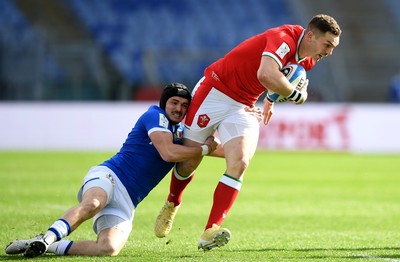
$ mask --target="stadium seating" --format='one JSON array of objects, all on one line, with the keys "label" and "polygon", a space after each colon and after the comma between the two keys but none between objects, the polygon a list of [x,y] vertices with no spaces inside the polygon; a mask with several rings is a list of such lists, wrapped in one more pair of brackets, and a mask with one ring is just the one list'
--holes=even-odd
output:
[{"label": "stadium seating", "polygon": [[400,29],[400,15],[399,17],[398,12],[400,9],[400,1],[396,0],[387,0],[383,3],[387,6],[388,11],[389,9],[392,14],[392,17],[396,20],[396,24],[394,25],[398,28],[396,29]]},{"label": "stadium seating", "polygon": [[[358,1],[268,0],[84,0],[27,1],[23,0],[0,0],[0,99],[15,100],[78,99],[131,99],[139,89],[163,85],[167,82],[180,81],[192,87],[202,75],[205,67],[228,51],[239,42],[270,27],[286,23],[305,24],[311,15],[325,9],[339,21],[343,29],[341,43],[334,56],[310,72],[311,83],[309,100],[320,101],[386,102],[390,78],[400,69],[398,46],[400,31],[400,17],[396,13],[400,8],[400,0],[366,1],[360,6]],[[59,23],[52,23],[54,16]]]},{"label": "stadium seating", "polygon": [[293,21],[292,17],[284,2],[277,0],[250,0],[246,1],[234,0],[148,0],[144,1],[138,0],[125,1],[109,0],[105,1],[89,0],[69,0],[69,2],[83,23],[103,47],[113,63],[123,76],[133,83],[142,82],[156,82],[185,81],[192,83],[201,77],[204,67],[241,41],[250,36],[259,33],[272,26]]},{"label": "stadium seating", "polygon": [[[0,98],[11,99],[39,99],[44,91],[40,86],[42,84],[36,75],[40,74],[53,79],[58,78],[62,74],[55,60],[49,54],[43,55],[43,40],[40,35],[20,11],[12,0],[0,0],[0,7],[0,81],[4,84],[0,93]],[[43,73],[37,73],[40,67]],[[39,87],[37,89],[31,88],[33,86]]]}]

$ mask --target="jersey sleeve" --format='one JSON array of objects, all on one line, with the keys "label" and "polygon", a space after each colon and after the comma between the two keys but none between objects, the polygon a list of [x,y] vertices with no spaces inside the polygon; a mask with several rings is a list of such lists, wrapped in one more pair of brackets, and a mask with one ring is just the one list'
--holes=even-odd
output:
[{"label": "jersey sleeve", "polygon": [[169,127],[169,122],[165,114],[155,110],[148,110],[142,117],[142,123],[147,131],[148,135],[149,135],[153,132],[157,131],[166,132],[171,132],[168,127]]},{"label": "jersey sleeve", "polygon": [[263,56],[268,56],[274,59],[277,63],[281,70],[296,54],[297,47],[297,43],[291,35],[284,31],[271,30],[265,32],[265,36],[267,39],[265,48],[263,52]]}]

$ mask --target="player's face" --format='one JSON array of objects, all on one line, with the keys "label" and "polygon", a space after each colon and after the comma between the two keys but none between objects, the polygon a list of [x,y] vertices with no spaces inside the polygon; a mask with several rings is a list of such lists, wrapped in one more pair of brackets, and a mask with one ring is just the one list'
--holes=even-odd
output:
[{"label": "player's face", "polygon": [[310,56],[315,60],[318,62],[320,60],[325,57],[329,56],[333,54],[333,50],[339,45],[339,37],[327,32],[328,33],[322,34],[312,34],[312,37],[310,42],[311,44]]},{"label": "player's face", "polygon": [[169,119],[172,124],[177,124],[182,121],[186,114],[189,106],[189,101],[185,98],[184,98],[177,96],[173,96],[167,100],[165,110],[167,115]]}]

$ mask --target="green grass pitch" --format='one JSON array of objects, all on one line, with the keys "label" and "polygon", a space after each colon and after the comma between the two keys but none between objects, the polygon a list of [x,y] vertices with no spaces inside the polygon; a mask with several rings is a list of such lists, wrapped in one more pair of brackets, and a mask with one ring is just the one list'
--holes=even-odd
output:
[{"label": "green grass pitch", "polygon": [[[154,221],[165,200],[169,185],[169,174],[137,208],[131,236],[126,246],[117,258],[102,258],[101,261],[400,261],[400,156],[317,152],[257,152],[247,171],[241,192],[223,225],[231,230],[232,238],[227,246],[207,252],[197,250],[197,241],[204,228],[212,202],[212,197],[215,186],[224,171],[224,159],[206,158],[197,171],[195,179],[186,190],[181,208],[176,218],[171,234],[165,239],[157,239],[153,233]],[[17,238],[28,238],[45,231],[64,211],[77,203],[76,195],[83,177],[90,167],[99,163],[111,156],[111,152],[0,152],[0,246],[0,260],[21,260],[23,256],[7,256],[3,250],[9,242]],[[73,240],[96,239],[89,220],[67,238]],[[97,261],[101,258],[62,257],[46,254],[35,261]]]}]

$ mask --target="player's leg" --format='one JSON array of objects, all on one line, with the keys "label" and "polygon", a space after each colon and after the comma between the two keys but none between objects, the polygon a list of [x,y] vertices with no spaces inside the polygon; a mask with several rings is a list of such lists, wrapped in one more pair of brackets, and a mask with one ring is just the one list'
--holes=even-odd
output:
[{"label": "player's leg", "polygon": [[96,241],[85,241],[73,242],[64,240],[55,243],[49,247],[48,251],[60,255],[105,256],[117,256],[124,246],[132,229],[132,223],[135,209],[128,193],[118,177],[112,174],[114,185],[114,189],[110,197],[106,206],[94,216],[93,228],[98,237]]},{"label": "player's leg", "polygon": [[177,170],[177,163],[173,169],[171,173],[170,191],[168,195],[167,199],[164,205],[158,215],[154,227],[154,232],[157,237],[161,238],[167,236],[171,230],[175,216],[177,213],[181,203],[182,199],[183,192],[187,185],[191,182],[194,177],[194,172],[188,176],[184,177],[179,174]]},{"label": "player's leg", "polygon": [[206,229],[211,228],[213,224],[221,225],[229,210],[232,206],[241,188],[243,176],[255,149],[253,138],[249,137],[239,137],[233,139],[225,144],[224,148],[227,166],[227,169],[221,178],[215,190],[213,204],[208,223],[207,222]]},{"label": "player's leg", "polygon": [[37,239],[31,242],[23,255],[29,257],[35,257],[46,252],[48,247],[55,242],[58,241],[67,236],[72,232],[83,222],[91,218],[105,206],[107,201],[107,194],[101,187],[92,187],[83,194],[82,200],[77,206],[73,207],[64,213],[61,218],[54,222],[43,236],[41,239]]},{"label": "player's leg", "polygon": [[[224,117],[229,109],[229,104],[224,106],[219,97],[221,93],[213,88],[210,92],[210,87],[203,83],[204,78],[199,81],[193,92],[195,93],[185,121],[186,125],[191,127],[184,130],[184,146],[197,146],[202,145],[207,138],[215,133],[215,128]],[[195,170],[202,160],[202,155],[176,164],[171,176],[170,189],[167,200],[160,212],[155,223],[154,232],[157,237],[165,237],[171,230],[174,218],[181,204],[183,192],[187,186],[193,179]],[[217,108],[219,112],[211,112]]]},{"label": "player's leg", "polygon": [[67,211],[56,221],[50,226],[48,230],[41,239],[36,239],[30,242],[24,253],[24,256],[29,257],[36,257],[46,252],[48,247],[55,242],[58,241],[67,236],[79,226],[83,222],[91,218],[104,208],[107,204],[112,196],[114,187],[112,177],[109,171],[113,172],[105,167],[93,167],[85,177],[81,189],[78,194],[78,198],[80,202],[77,206],[73,207]]},{"label": "player's leg", "polygon": [[227,166],[227,170],[220,180],[214,192],[213,203],[204,232],[200,238],[198,245],[199,250],[201,248],[206,251],[216,247],[220,247],[226,245],[229,241],[232,233],[226,228],[220,228],[221,225],[235,201],[242,185],[242,178],[252,155],[250,152],[254,145],[251,137],[238,137],[229,141],[224,144],[224,149]]},{"label": "player's leg", "polygon": [[[182,200],[182,196],[185,189],[189,183],[193,180],[194,176],[194,171],[200,163],[203,157],[196,157],[184,162],[177,163],[174,167],[171,173],[170,190],[167,199],[158,216],[157,216],[154,228],[154,232],[156,236],[161,238],[167,236],[171,230],[175,216],[177,212],[180,207]],[[185,139],[185,145],[190,146],[197,146],[201,144],[199,143]]]},{"label": "player's leg", "polygon": [[84,221],[88,220],[103,207],[107,197],[104,191],[100,187],[95,187],[86,192],[82,201],[79,205],[70,209],[59,219],[52,224],[46,234],[41,234],[31,239],[25,240],[17,240],[9,244],[6,248],[6,254],[19,254],[23,253],[27,257],[34,257],[43,254],[51,244],[59,240],[68,235],[73,231]]},{"label": "player's leg", "polygon": [[[183,192],[187,185],[191,182],[194,177],[195,171],[198,166],[201,162],[204,156],[200,156],[198,157],[194,157],[186,161],[177,163],[174,168],[172,172],[170,187],[170,192],[168,196],[168,202],[172,202],[176,205],[180,204],[182,200],[182,196]],[[184,145],[186,146],[197,147],[201,145],[201,143],[196,142],[189,139],[185,139]]]},{"label": "player's leg", "polygon": [[125,245],[131,231],[131,221],[123,219],[117,216],[109,215],[103,215],[97,219],[94,226],[97,227],[96,231],[101,230],[96,241],[78,241],[74,242],[65,240],[65,243],[57,242],[50,246],[48,252],[54,253],[58,255],[85,256],[117,256]]},{"label": "player's leg", "polygon": [[207,224],[198,244],[198,248],[209,250],[215,247],[219,247],[227,244],[230,238],[231,234],[228,229],[220,227],[234,203],[242,185],[242,179],[251,159],[255,152],[258,140],[258,120],[254,117],[249,117],[247,113],[240,112],[233,118],[229,118],[221,124],[218,130],[223,144],[227,167],[225,173],[221,178],[214,192],[213,203]]}]

